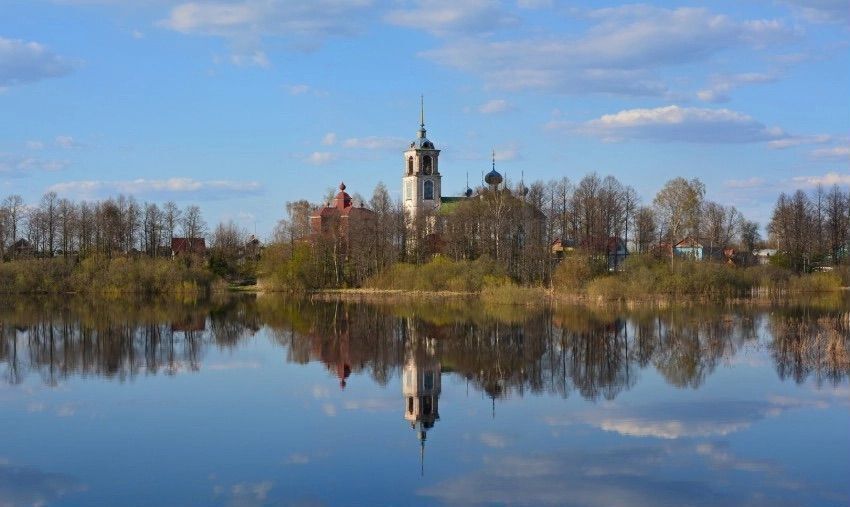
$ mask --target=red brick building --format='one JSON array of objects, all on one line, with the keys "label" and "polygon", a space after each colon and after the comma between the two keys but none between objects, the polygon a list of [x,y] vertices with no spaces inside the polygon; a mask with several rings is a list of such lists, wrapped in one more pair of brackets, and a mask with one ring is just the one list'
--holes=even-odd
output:
[{"label": "red brick building", "polygon": [[346,186],[341,182],[338,192],[331,203],[323,207],[316,209],[310,217],[310,225],[313,238],[337,236],[342,239],[347,240],[352,230],[357,230],[358,226],[370,224],[375,218],[374,212],[366,208],[360,202],[360,206],[355,206],[350,195],[345,192]]}]

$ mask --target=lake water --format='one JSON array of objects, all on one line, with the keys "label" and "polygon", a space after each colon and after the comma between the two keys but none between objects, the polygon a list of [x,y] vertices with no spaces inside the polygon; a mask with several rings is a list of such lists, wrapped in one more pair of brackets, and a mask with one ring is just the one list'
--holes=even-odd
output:
[{"label": "lake water", "polygon": [[205,303],[13,299],[0,302],[0,506],[102,506],[535,505],[616,506],[790,505],[847,506],[850,501],[849,304],[831,300],[780,306],[698,307],[656,311],[574,307],[534,310],[459,302],[372,306],[240,297]]}]

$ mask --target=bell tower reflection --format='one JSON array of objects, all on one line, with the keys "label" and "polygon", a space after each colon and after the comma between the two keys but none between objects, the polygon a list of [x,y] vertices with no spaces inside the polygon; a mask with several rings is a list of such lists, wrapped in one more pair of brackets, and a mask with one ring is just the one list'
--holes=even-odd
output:
[{"label": "bell tower reflection", "polygon": [[429,338],[418,338],[416,332],[412,327],[412,322],[408,321],[408,339],[405,345],[405,355],[406,359],[402,375],[402,390],[404,401],[404,418],[416,432],[420,445],[420,471],[424,476],[424,450],[428,432],[439,418],[439,398],[441,391],[441,364],[435,351],[436,341]]}]

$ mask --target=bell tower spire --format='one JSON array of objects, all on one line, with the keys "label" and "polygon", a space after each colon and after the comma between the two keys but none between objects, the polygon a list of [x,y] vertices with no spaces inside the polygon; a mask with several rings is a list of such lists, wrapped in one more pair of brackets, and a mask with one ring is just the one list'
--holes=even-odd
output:
[{"label": "bell tower spire", "polygon": [[426,137],[425,121],[424,112],[424,94],[420,96],[420,128],[418,132],[418,138],[423,139]]}]

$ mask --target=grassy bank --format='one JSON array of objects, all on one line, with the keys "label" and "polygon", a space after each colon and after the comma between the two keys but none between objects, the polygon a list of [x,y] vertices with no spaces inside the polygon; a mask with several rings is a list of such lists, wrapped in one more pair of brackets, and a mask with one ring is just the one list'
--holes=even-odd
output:
[{"label": "grassy bank", "polygon": [[[682,260],[677,260],[671,265],[668,260],[662,261],[650,257],[634,256],[627,260],[624,271],[616,273],[603,273],[577,282],[573,277],[573,290],[578,290],[593,298],[631,300],[659,297],[734,297],[759,296],[772,297],[793,294],[818,293],[836,291],[847,285],[847,273],[843,271],[796,274],[789,270],[774,266],[756,266],[744,268],[709,262]],[[554,276],[556,291],[563,286],[557,282],[570,276],[565,267],[559,266]],[[580,258],[576,262],[582,262]]]},{"label": "grassy bank", "polygon": [[226,288],[224,283],[199,260],[181,259],[176,260],[141,257],[136,259],[120,257],[111,259],[94,256],[77,262],[60,258],[46,259],[20,260],[0,264],[0,294],[62,294],[66,293],[111,294],[140,294],[144,295],[165,294],[203,294]]}]

